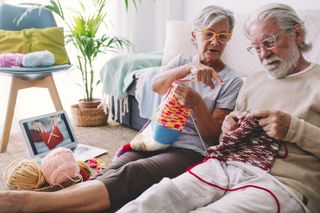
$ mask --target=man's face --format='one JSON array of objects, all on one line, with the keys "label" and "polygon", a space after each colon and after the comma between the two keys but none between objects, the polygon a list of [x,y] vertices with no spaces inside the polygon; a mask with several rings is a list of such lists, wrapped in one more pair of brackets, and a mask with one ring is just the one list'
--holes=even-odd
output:
[{"label": "man's face", "polygon": [[260,62],[265,66],[270,75],[276,78],[283,78],[292,73],[293,73],[298,64],[301,53],[295,41],[295,37],[292,31],[285,31],[279,28],[278,23],[274,20],[267,20],[269,21],[257,23],[251,26],[250,31],[250,35],[252,43],[257,51]]}]

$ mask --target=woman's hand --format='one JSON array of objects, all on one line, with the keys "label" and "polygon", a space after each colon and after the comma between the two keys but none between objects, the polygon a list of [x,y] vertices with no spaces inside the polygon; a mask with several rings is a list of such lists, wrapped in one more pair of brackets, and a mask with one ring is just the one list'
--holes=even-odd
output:
[{"label": "woman's hand", "polygon": [[31,129],[32,129],[39,132],[43,133],[47,131],[46,130],[44,126],[43,126],[41,122],[37,121],[32,121],[31,126],[32,124]]},{"label": "woman's hand", "polygon": [[57,116],[52,116],[51,119],[51,128],[53,129],[57,126],[58,122],[58,120]]},{"label": "woman's hand", "polygon": [[199,104],[202,102],[202,99],[198,92],[197,92],[191,88],[180,84],[177,84],[173,89],[173,91],[175,94],[180,104],[185,107],[193,109]]},{"label": "woman's hand", "polygon": [[260,110],[248,114],[247,116],[252,118],[256,118],[259,119],[259,125],[261,126],[268,136],[278,140],[283,140],[287,135],[290,126],[291,120],[291,115],[287,113],[281,111],[273,110]]},{"label": "woman's hand", "polygon": [[191,74],[196,76],[197,81],[199,81],[209,86],[213,89],[215,86],[212,80],[215,80],[222,85],[223,85],[223,81],[222,80],[214,69],[210,67],[205,65],[198,62],[194,63],[192,63],[189,68]]}]

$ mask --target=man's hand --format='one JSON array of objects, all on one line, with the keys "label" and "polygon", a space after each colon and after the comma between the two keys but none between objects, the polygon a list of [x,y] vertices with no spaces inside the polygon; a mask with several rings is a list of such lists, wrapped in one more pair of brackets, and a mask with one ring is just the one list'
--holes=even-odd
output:
[{"label": "man's hand", "polygon": [[248,114],[247,116],[252,118],[256,118],[259,119],[259,125],[261,126],[268,136],[278,140],[283,140],[286,136],[288,132],[290,126],[291,120],[291,115],[284,112],[279,111],[275,110],[260,110]]},{"label": "man's hand", "polygon": [[229,131],[235,129],[238,125],[239,127],[239,121],[241,121],[244,117],[246,114],[247,113],[236,111],[234,111],[232,112],[226,116],[223,122],[222,126],[222,130],[223,134],[224,134]]},{"label": "man's hand", "polygon": [[192,63],[189,69],[190,69],[190,73],[196,76],[197,81],[199,81],[209,86],[213,89],[215,86],[212,81],[212,80],[216,80],[219,84],[223,85],[223,81],[222,80],[214,69],[208,66],[204,65],[200,63]]}]

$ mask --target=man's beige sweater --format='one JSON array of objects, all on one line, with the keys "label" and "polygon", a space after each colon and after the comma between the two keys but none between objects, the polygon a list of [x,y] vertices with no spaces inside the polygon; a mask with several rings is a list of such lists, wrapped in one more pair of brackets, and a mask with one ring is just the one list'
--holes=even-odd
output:
[{"label": "man's beige sweater", "polygon": [[[304,201],[312,212],[320,212],[320,65],[313,65],[300,72],[289,76],[283,79],[276,79],[268,76],[267,72],[260,72],[251,76],[245,81],[238,98],[236,110],[241,111],[249,109],[252,111],[266,109],[270,109],[282,111],[290,114],[292,117],[288,134],[284,140],[287,141],[288,154],[286,158],[276,158],[270,172],[272,175],[295,191],[300,198]],[[284,146],[281,146],[280,152],[280,156],[284,155]]]}]

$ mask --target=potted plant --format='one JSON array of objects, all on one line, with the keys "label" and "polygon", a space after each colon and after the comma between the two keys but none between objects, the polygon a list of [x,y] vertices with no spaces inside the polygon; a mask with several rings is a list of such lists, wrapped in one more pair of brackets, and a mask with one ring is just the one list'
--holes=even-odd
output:
[{"label": "potted plant", "polygon": [[[93,64],[98,55],[105,52],[110,51],[114,52],[124,47],[130,47],[130,42],[126,39],[115,36],[111,36],[106,33],[99,32],[103,24],[107,14],[106,12],[107,0],[92,0],[95,8],[93,12],[89,13],[86,8],[89,8],[80,0],[78,1],[80,5],[80,11],[75,11],[75,15],[69,20],[64,16],[64,12],[59,0],[51,0],[49,5],[47,7],[59,16],[65,23],[69,31],[67,35],[66,34],[67,43],[72,43],[76,50],[77,58],[77,67],[81,73],[82,81],[82,87],[84,92],[84,96],[81,102],[95,102],[95,98],[93,96],[95,87],[101,82],[96,79],[95,70]],[[128,3],[128,0],[126,0],[126,7]]]},{"label": "potted plant", "polygon": [[[129,40],[119,37],[110,35],[106,32],[101,32],[101,27],[105,24],[107,0],[92,0],[94,7],[94,11],[88,12],[87,10],[88,6],[83,4],[85,3],[80,0],[78,2],[80,7],[79,11],[72,11],[76,14],[69,19],[65,17],[65,14],[59,0],[51,0],[49,5],[45,6],[59,16],[63,20],[67,27],[66,42],[71,43],[76,51],[76,68],[80,71],[82,82],[81,86],[83,90],[83,98],[79,100],[79,104],[72,106],[73,110],[82,110],[80,108],[87,106],[96,108],[100,103],[100,99],[93,97],[94,90],[101,81],[96,77],[100,77],[95,73],[94,61],[97,59],[98,55],[110,51],[114,52],[125,47],[128,48],[132,46]],[[128,0],[125,0],[125,5],[128,10]],[[136,0],[131,0],[136,7]],[[93,111],[102,111],[102,109],[96,109]],[[89,113],[88,118],[92,117],[93,115]],[[79,126],[83,126],[80,123]]]}]

